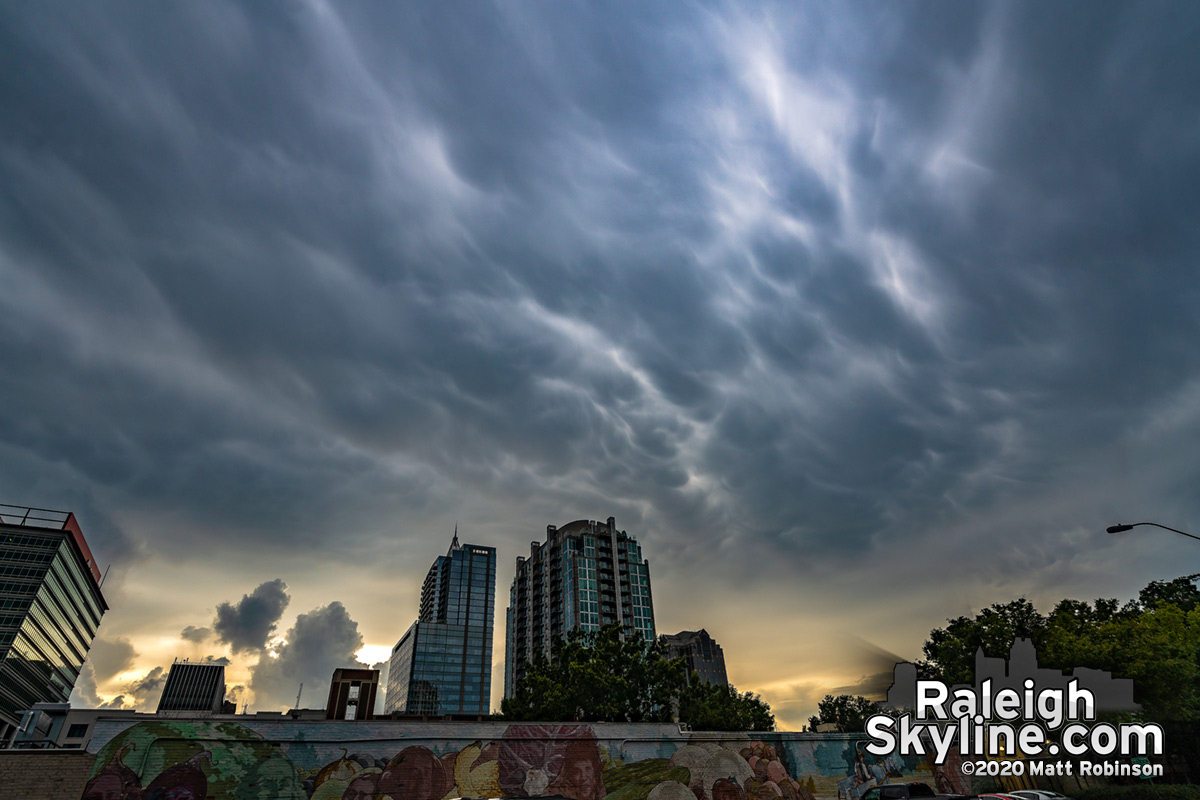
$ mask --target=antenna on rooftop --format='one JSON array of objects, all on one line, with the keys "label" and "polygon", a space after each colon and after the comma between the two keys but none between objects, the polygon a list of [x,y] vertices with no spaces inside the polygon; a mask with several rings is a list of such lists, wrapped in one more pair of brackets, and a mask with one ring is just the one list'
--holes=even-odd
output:
[{"label": "antenna on rooftop", "polygon": [[104,573],[99,583],[99,588],[102,588],[108,573],[111,568],[111,562],[106,568]]},{"label": "antenna on rooftop", "polygon": [[297,695],[295,708],[300,708],[300,700],[303,688],[303,685],[302,681],[299,685],[298,693]]}]

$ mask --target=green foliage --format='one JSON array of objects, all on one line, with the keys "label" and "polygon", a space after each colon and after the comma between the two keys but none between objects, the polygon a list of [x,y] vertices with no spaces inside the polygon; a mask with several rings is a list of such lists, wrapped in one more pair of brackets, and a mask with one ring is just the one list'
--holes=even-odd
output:
[{"label": "green foliage", "polygon": [[774,718],[767,703],[751,692],[739,693],[732,685],[705,683],[700,680],[698,673],[693,672],[689,684],[680,697],[679,710],[680,721],[688,724],[692,730],[717,731],[774,731]]},{"label": "green foliage", "polygon": [[517,721],[585,721],[672,722],[673,699],[679,696],[687,683],[683,661],[666,659],[664,646],[658,642],[646,642],[636,634],[622,640],[620,626],[608,626],[597,632],[572,631],[566,640],[557,639],[554,645],[554,661],[539,653],[529,665],[526,676],[516,684],[513,697],[502,700],[502,711],[505,719]]},{"label": "green foliage", "polygon": [[877,703],[861,696],[842,695],[835,697],[828,694],[818,705],[818,715],[809,718],[809,726],[814,732],[819,724],[837,724],[839,732],[864,732],[867,719],[879,712]]},{"label": "green foliage", "polygon": [[648,643],[636,635],[622,640],[620,626],[609,626],[589,634],[576,630],[554,644],[555,657],[552,661],[539,652],[529,664],[525,675],[514,688],[513,696],[502,701],[502,713],[506,720],[554,722],[581,721],[673,722],[677,710],[679,719],[694,730],[761,731],[774,730],[774,718],[767,703],[751,693],[740,694],[732,686],[704,684],[695,673],[689,682],[683,660],[667,660],[664,645],[657,641]]},{"label": "green foliage", "polygon": [[1006,656],[1015,638],[1033,638],[1036,644],[1045,626],[1045,619],[1028,600],[1023,598],[1004,604],[995,604],[972,618],[963,616],[949,621],[946,628],[933,630],[923,648],[925,660],[917,665],[923,678],[942,680],[949,684],[973,682],[975,651],[982,646],[985,655],[995,657]]},{"label": "green foliage", "polygon": [[1186,761],[1189,774],[1200,778],[1200,738],[1196,734],[1196,721],[1200,719],[1200,592],[1195,583],[1199,573],[1167,581],[1153,581],[1140,591],[1138,598],[1120,606],[1115,599],[1099,599],[1093,602],[1065,599],[1044,617],[1025,599],[991,607],[972,618],[960,617],[933,631],[923,648],[926,660],[918,665],[922,676],[952,683],[972,683],[975,649],[982,646],[987,656],[1006,656],[1015,636],[1033,638],[1040,666],[1062,670],[1086,667],[1110,671],[1114,677],[1133,679],[1135,701],[1142,705],[1141,719],[1162,724],[1173,734],[1166,737],[1168,748]]},{"label": "green foliage", "polygon": [[1191,611],[1200,605],[1200,592],[1195,583],[1195,579],[1200,577],[1200,573],[1180,577],[1169,582],[1153,581],[1139,592],[1139,603],[1143,609],[1153,609],[1161,601],[1178,607],[1185,611]]},{"label": "green foliage", "polygon": [[646,759],[629,764],[606,768],[603,772],[603,783],[607,793],[604,800],[645,800],[652,790],[661,783],[668,781],[678,782],[686,786],[690,780],[690,771],[685,767],[672,766],[668,759]]}]

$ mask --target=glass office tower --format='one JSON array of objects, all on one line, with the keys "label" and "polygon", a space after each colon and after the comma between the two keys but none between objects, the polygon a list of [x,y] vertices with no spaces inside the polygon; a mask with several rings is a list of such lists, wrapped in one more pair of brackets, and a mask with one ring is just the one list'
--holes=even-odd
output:
[{"label": "glass office tower", "polygon": [[386,705],[387,713],[427,716],[483,716],[490,713],[496,548],[458,543],[457,528],[450,550],[432,565],[424,581],[419,616],[393,649],[390,664]]},{"label": "glass office tower", "polygon": [[612,516],[605,522],[579,519],[560,528],[549,524],[545,543],[531,542],[530,557],[518,557],[506,618],[505,697],[510,697],[526,671],[527,664],[539,652],[551,658],[553,641],[575,629],[591,633],[609,625],[621,625],[624,635],[639,635],[648,643],[656,638],[649,565],[636,538],[617,528]]},{"label": "glass office tower", "polygon": [[19,724],[23,712],[37,702],[67,702],[107,606],[100,589],[101,575],[72,513],[0,504],[0,737]]}]

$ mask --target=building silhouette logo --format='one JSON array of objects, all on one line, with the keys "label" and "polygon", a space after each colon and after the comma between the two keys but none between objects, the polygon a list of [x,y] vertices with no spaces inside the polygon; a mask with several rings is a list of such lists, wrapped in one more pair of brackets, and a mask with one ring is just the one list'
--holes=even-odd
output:
[{"label": "building silhouette logo", "polygon": [[[1026,680],[1032,679],[1038,689],[1060,689],[1066,691],[1071,681],[1076,681],[1079,688],[1088,690],[1094,695],[1097,711],[1140,711],[1140,705],[1133,701],[1133,683],[1132,679],[1114,678],[1108,671],[1076,666],[1069,674],[1065,671],[1039,667],[1035,645],[1030,638],[1017,638],[1011,647],[1008,658],[986,656],[981,646],[976,650],[974,685],[958,684],[950,687],[950,693],[959,688],[968,688],[978,692],[985,682],[990,680],[993,693],[1007,687],[1021,694]],[[900,662],[894,667],[893,682],[883,706],[900,709],[912,709],[917,707],[917,666],[910,662]]]}]

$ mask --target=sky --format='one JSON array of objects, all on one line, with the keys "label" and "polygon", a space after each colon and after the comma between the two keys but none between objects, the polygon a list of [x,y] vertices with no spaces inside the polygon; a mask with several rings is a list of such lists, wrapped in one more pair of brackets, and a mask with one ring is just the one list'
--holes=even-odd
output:
[{"label": "sky", "polygon": [[323,703],[333,667],[380,663],[417,615],[420,581],[453,536],[499,549],[493,705],[502,693],[503,615],[516,559],[553,524],[614,516],[649,558],[658,632],[705,629],[723,646],[731,682],[768,700],[782,729],[799,730],[824,693],[860,690],[950,618],[1025,595],[1045,612],[1060,598],[1132,597],[1147,582],[1200,571],[1196,542],[1152,527],[1109,537],[1108,524],[1148,520],[1200,534],[1200,88],[1200,10],[1174,3],[540,3],[336,4],[316,0],[284,3],[0,3],[0,502],[74,511],[106,576],[107,612],[74,700],[152,709],[173,658],[222,659],[235,697],[253,711]]}]

